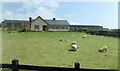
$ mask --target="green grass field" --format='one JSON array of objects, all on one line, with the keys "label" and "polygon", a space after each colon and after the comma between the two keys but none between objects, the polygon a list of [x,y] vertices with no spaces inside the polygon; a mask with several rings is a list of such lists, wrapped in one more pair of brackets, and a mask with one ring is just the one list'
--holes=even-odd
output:
[{"label": "green grass field", "polygon": [[[86,38],[82,38],[82,37],[84,34],[85,33],[75,32],[32,32],[20,33],[16,32],[12,34],[8,33],[6,31],[2,32],[2,63],[11,63],[10,61],[15,58],[18,59],[19,59],[20,64],[30,65],[49,66],[54,66],[69,67],[73,67],[73,63],[76,62],[80,62],[81,66],[81,68],[102,68],[113,69],[117,69],[118,67],[118,39],[116,38],[108,37],[104,37],[89,35],[88,34]],[[68,51],[70,48],[70,44],[72,41],[76,41],[78,45],[79,50],[75,52],[69,51]],[[108,46],[108,52],[104,53],[98,53],[97,50],[106,45]],[[61,37],[65,39],[69,39],[71,41],[67,42],[63,41],[64,42],[58,42],[58,41]],[[74,36],[74,37],[72,36],[73,34]]]}]

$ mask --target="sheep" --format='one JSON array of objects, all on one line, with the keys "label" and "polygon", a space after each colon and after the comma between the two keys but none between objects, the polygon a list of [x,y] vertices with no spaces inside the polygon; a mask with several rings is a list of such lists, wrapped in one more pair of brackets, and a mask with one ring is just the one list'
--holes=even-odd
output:
[{"label": "sheep", "polygon": [[71,44],[71,45],[76,44],[76,41],[73,41]]},{"label": "sheep", "polygon": [[72,35],[73,37],[75,36],[73,35]]},{"label": "sheep", "polygon": [[86,38],[86,35],[84,35],[83,38]]},{"label": "sheep", "polygon": [[69,45],[71,46],[71,50],[72,50],[76,51],[78,48],[77,43],[76,45],[76,41],[74,41]]},{"label": "sheep", "polygon": [[101,48],[97,51],[102,52],[107,52],[107,46],[105,46]]},{"label": "sheep", "polygon": [[71,45],[71,49],[75,51],[79,48],[78,47],[76,44],[72,44],[74,45]]},{"label": "sheep", "polygon": [[69,40],[64,40],[67,42],[69,42]]},{"label": "sheep", "polygon": [[63,38],[60,38],[59,41],[63,41]]}]

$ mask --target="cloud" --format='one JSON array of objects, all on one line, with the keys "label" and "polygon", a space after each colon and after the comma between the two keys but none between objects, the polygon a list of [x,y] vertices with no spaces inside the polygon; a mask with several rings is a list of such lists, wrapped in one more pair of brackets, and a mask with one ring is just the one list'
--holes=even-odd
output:
[{"label": "cloud", "polygon": [[39,2],[37,1],[42,2],[47,2],[51,0],[2,0],[2,2],[34,2],[36,1]]},{"label": "cloud", "polygon": [[2,19],[22,19],[26,18],[25,15],[19,13],[15,13],[8,10],[6,10],[2,12],[3,16],[2,14]]},{"label": "cloud", "polygon": [[53,0],[51,1],[47,3],[46,2],[46,6],[53,7],[51,8],[55,8],[59,7],[59,3],[54,1],[55,0]]},{"label": "cloud", "polygon": [[[120,0],[55,0],[53,1],[62,2],[118,2]],[[31,1],[30,2],[36,1],[40,1],[45,2],[52,1],[54,0],[2,0],[2,2],[22,2],[20,1],[25,2]]]},{"label": "cloud", "polygon": [[[21,8],[17,8],[14,10],[9,9],[9,7],[5,7],[3,4],[3,9],[2,14],[3,14],[2,18],[5,19],[28,19],[29,16],[30,18],[30,16],[34,18],[37,18],[35,17],[40,16],[44,18],[50,18],[57,17],[56,12],[55,12],[58,7],[59,7],[59,3],[55,2],[56,1],[43,2],[35,1],[33,2],[20,2],[22,6],[19,7]],[[6,6],[9,6],[9,3],[7,3],[8,5]]]}]

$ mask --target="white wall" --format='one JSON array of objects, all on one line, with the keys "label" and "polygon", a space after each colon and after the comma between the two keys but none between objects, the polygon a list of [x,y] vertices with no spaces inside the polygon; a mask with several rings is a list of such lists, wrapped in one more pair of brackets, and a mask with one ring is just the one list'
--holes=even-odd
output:
[{"label": "white wall", "polygon": [[[47,23],[42,20],[42,19],[38,17],[33,23],[32,21],[31,27],[31,31],[43,31],[43,25],[47,25]],[[35,29],[34,25],[39,25],[39,29]]]},{"label": "white wall", "polygon": [[70,31],[67,29],[47,29],[50,31]]}]

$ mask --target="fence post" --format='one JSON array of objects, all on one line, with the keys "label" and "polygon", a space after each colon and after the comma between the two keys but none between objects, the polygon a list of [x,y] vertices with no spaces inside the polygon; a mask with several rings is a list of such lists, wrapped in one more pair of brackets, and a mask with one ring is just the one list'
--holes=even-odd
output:
[{"label": "fence post", "polygon": [[74,67],[76,71],[80,71],[80,66],[79,62],[75,62],[74,65]]},{"label": "fence post", "polygon": [[19,63],[18,64],[19,60],[18,59],[14,59],[10,62],[12,62],[12,71],[19,71],[18,67]]}]

